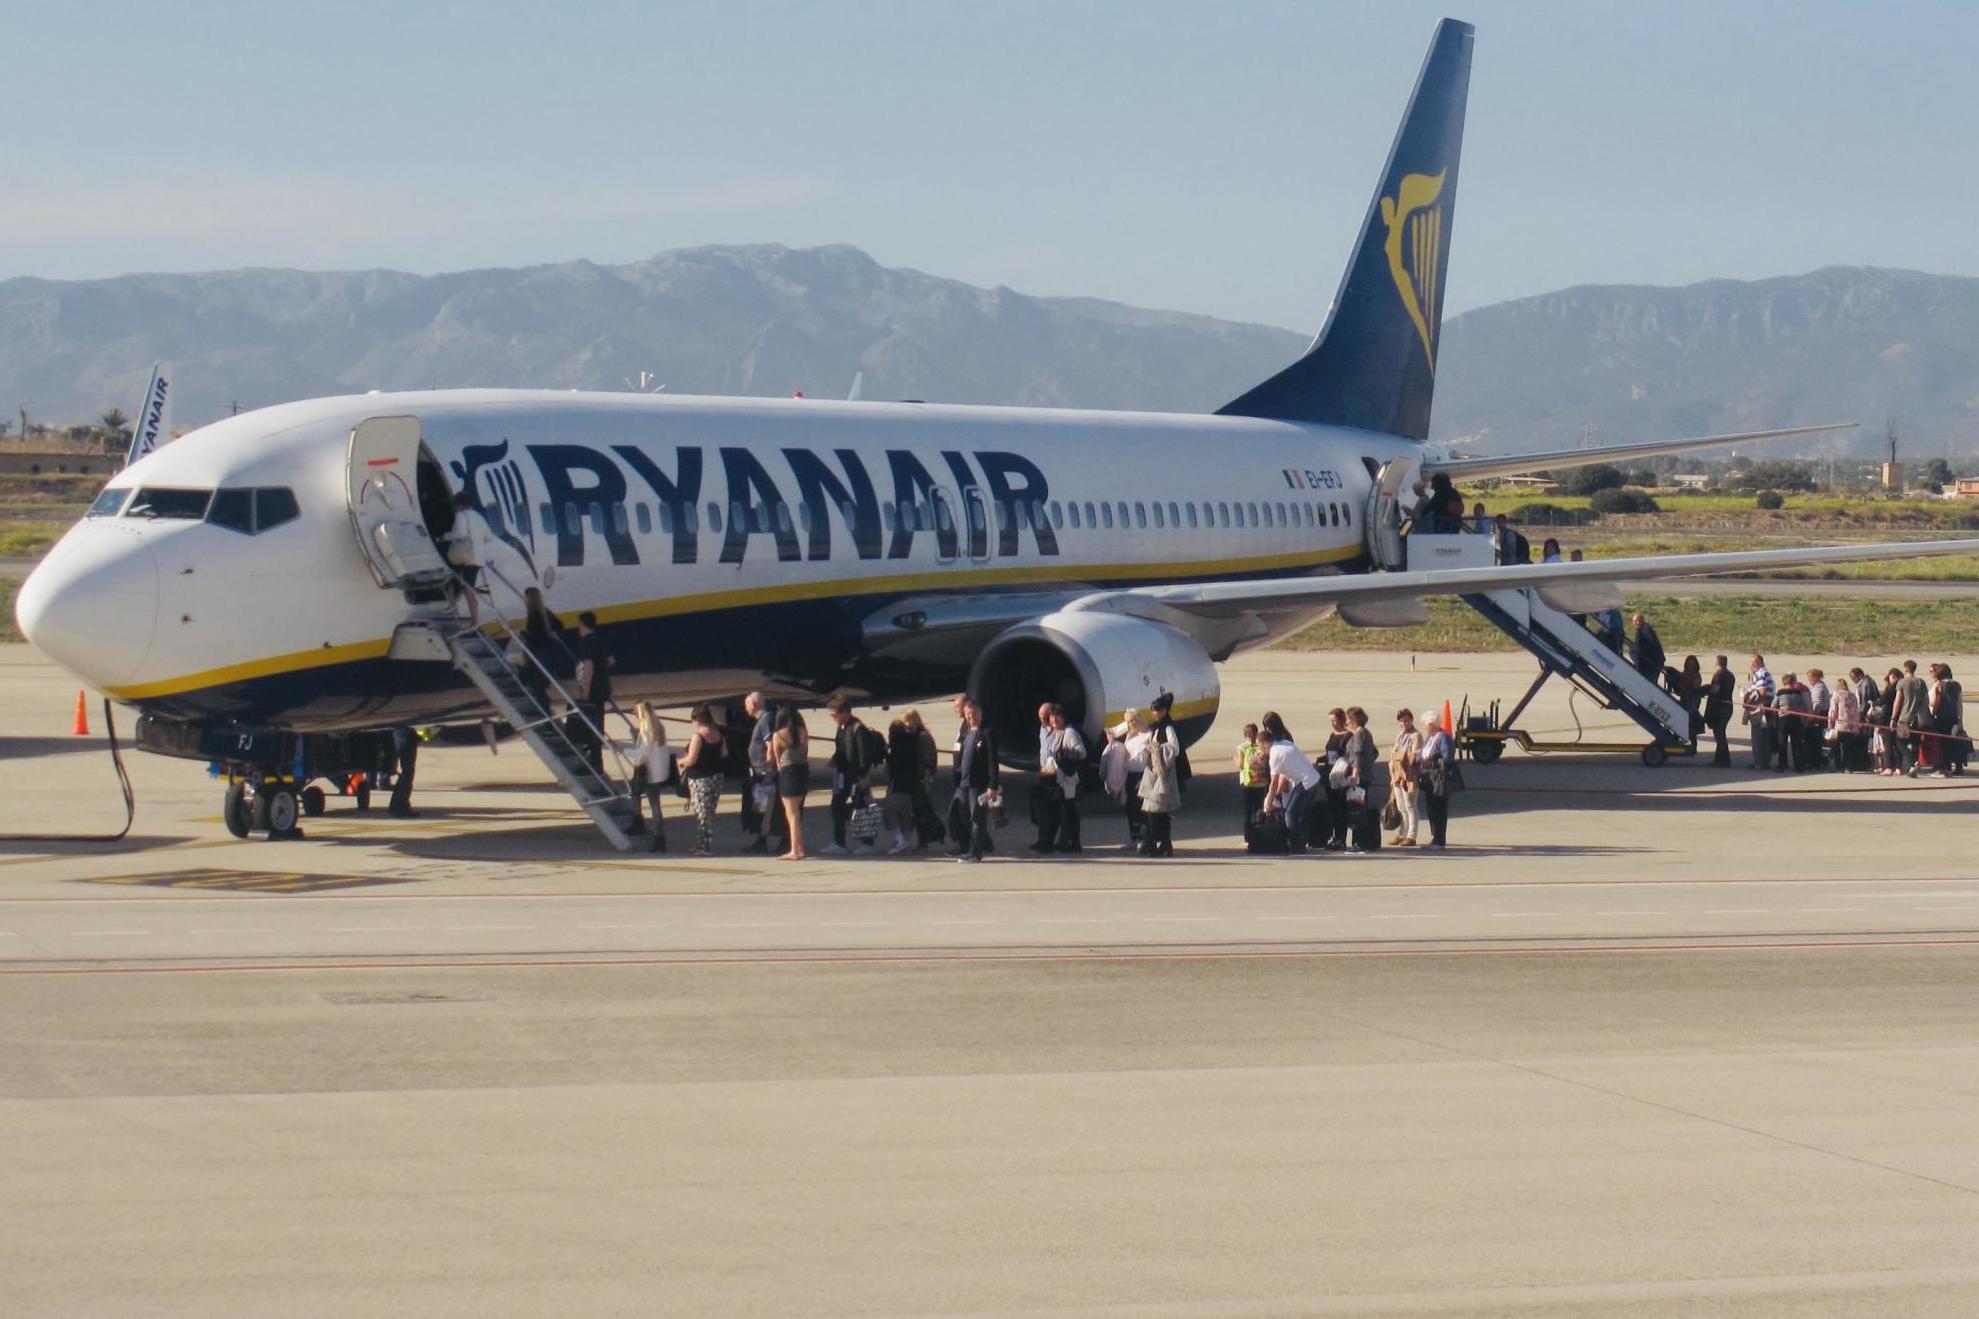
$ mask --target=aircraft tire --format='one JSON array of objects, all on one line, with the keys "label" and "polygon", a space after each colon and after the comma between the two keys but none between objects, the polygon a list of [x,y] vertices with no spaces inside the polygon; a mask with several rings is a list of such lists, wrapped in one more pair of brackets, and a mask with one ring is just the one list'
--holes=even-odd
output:
[{"label": "aircraft tire", "polygon": [[265,811],[267,836],[271,841],[287,837],[295,832],[299,813],[299,806],[296,793],[288,786],[273,786],[261,798],[266,802]]},{"label": "aircraft tire", "polygon": [[229,833],[237,838],[246,839],[252,831],[251,809],[246,799],[246,784],[234,781],[227,786],[223,800],[223,820]]}]

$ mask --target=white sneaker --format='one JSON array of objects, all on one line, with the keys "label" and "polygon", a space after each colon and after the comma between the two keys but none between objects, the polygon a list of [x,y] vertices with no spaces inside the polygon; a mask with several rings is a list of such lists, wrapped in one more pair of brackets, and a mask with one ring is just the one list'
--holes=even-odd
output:
[{"label": "white sneaker", "polygon": [[847,848],[833,840],[819,849],[820,854],[824,855],[839,856],[847,854]]},{"label": "white sneaker", "polygon": [[900,855],[912,850],[914,843],[906,834],[899,834],[895,843],[889,850],[889,855]]},{"label": "white sneaker", "polygon": [[876,854],[877,849],[871,841],[860,841],[852,850],[852,854],[858,856],[864,856]]}]

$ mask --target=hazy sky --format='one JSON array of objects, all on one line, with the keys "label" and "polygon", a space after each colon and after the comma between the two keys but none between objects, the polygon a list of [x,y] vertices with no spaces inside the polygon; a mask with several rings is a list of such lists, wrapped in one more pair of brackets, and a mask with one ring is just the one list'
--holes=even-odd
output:
[{"label": "hazy sky", "polygon": [[435,271],[571,260],[632,261],[670,247],[716,242],[855,243],[883,262],[1031,293],[1092,295],[1314,330],[1331,296],[1436,18],[1449,11],[1479,27],[1447,303],[1453,310],[1583,282],[1676,282],[1789,274],[1836,262],[1979,273],[1969,241],[1979,217],[1979,7],[1950,3],[1474,3],[1451,10],[1419,3],[1033,2],[699,3],[107,3],[13,0],[0,8],[9,120],[0,138],[0,274],[69,277],[259,265]]}]

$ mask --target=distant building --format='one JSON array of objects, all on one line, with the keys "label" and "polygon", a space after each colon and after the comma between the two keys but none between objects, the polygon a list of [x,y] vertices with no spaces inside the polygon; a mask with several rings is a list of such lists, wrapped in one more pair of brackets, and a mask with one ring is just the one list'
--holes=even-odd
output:
[{"label": "distant building", "polygon": [[1704,490],[1708,488],[1712,479],[1710,475],[1705,473],[1683,474],[1679,473],[1670,476],[1670,482],[1673,487],[1685,490]]},{"label": "distant building", "polygon": [[0,450],[0,473],[11,475],[38,475],[71,474],[109,476],[123,467],[123,454],[110,455],[65,451],[44,451],[5,448]]},{"label": "distant building", "polygon": [[1892,459],[1880,465],[1880,482],[1883,490],[1901,493],[1905,487],[1903,464]]},{"label": "distant building", "polygon": [[1953,488],[1949,493],[1955,498],[1979,499],[1979,477],[1960,477],[1955,480]]}]

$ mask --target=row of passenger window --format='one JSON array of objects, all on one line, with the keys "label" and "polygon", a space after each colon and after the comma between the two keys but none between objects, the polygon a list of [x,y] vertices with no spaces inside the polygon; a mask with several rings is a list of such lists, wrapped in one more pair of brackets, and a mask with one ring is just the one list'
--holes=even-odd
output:
[{"label": "row of passenger window", "polygon": [[[997,529],[1050,524],[1053,529],[1147,529],[1194,529],[1352,526],[1351,507],[1340,503],[1302,502],[1157,501],[1113,502],[1050,501],[994,504]],[[567,534],[578,534],[587,519],[595,532],[624,534],[635,525],[639,534],[650,534],[656,525],[663,534],[676,530],[673,505],[632,504],[630,523],[625,503],[607,507],[595,502],[586,505],[564,504],[561,522]],[[752,532],[811,532],[813,525],[812,506],[798,504],[794,523],[790,506],[779,500],[773,505],[745,509],[739,502],[728,505],[727,520]],[[881,521],[888,535],[901,529],[953,531],[952,515],[946,499],[881,504]],[[705,523],[712,533],[721,534],[724,522],[722,505],[710,500],[705,506]],[[560,524],[555,506],[543,502],[539,511],[544,529],[552,532]],[[681,509],[688,532],[699,532],[704,517],[694,506]],[[847,504],[839,509],[848,525],[856,520],[857,509]],[[982,505],[971,504],[972,520],[980,526]]]},{"label": "row of passenger window", "polygon": [[226,488],[218,490],[191,488],[143,487],[136,490],[127,487],[104,489],[92,504],[86,517],[127,517],[154,520],[203,521],[251,536],[299,517],[299,505],[289,488]]}]

